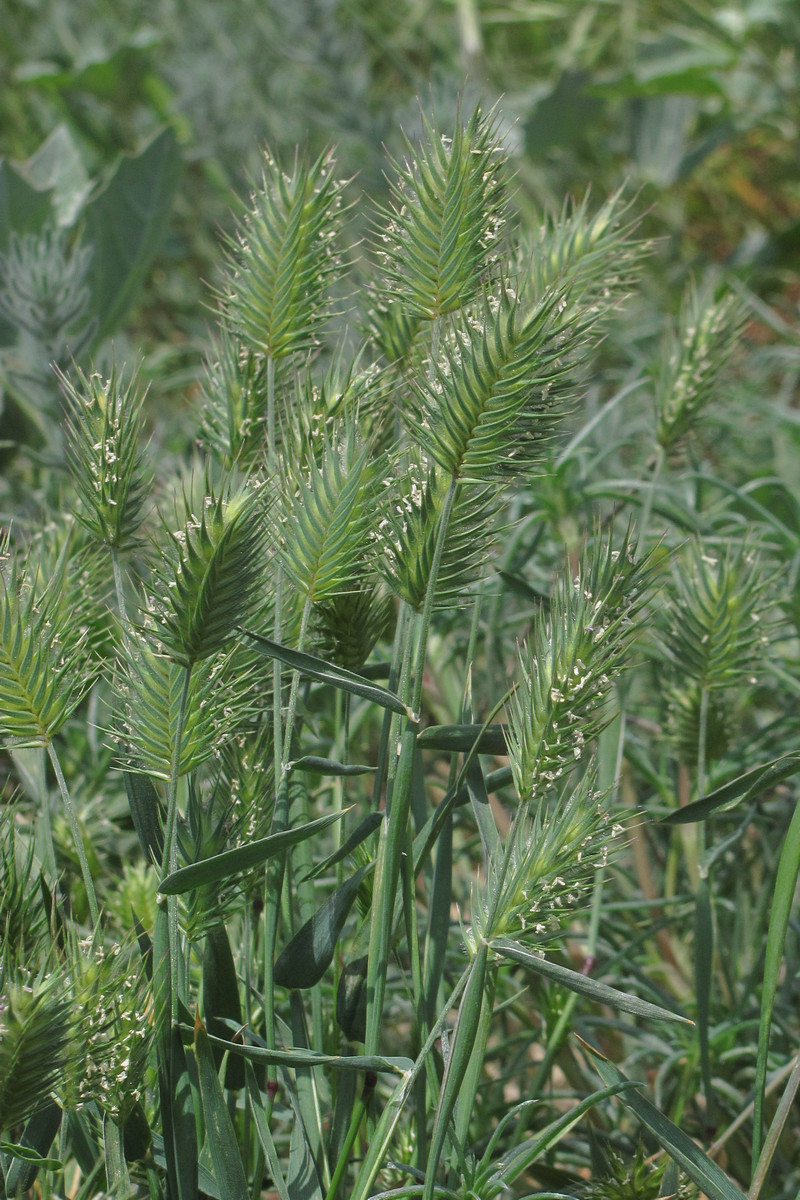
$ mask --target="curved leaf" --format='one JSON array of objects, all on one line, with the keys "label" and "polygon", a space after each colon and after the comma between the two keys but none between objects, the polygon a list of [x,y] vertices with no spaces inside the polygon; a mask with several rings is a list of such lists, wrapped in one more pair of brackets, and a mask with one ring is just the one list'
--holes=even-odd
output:
[{"label": "curved leaf", "polygon": [[313,655],[291,649],[246,629],[240,629],[241,633],[253,643],[256,649],[266,657],[277,659],[301,674],[349,693],[371,701],[400,715],[411,716],[403,702],[392,692],[368,681],[363,677],[327,662]]}]

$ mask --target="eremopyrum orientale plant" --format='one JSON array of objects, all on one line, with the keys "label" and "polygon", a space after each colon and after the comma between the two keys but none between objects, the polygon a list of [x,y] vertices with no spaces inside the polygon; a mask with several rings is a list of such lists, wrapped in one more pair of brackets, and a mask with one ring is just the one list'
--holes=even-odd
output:
[{"label": "eremopyrum orientale plant", "polygon": [[[14,1098],[0,1086],[0,1193],[63,1194],[81,1168],[80,1196],[310,1200],[451,1200],[620,1194],[697,1187],[713,1200],[741,1199],[742,1191],[681,1126],[681,1104],[646,1099],[639,1065],[656,1053],[686,1059],[685,1077],[709,1080],[708,1022],[696,1008],[703,1046],[691,1062],[687,991],[673,995],[636,964],[651,927],[628,860],[645,814],[626,811],[627,755],[644,771],[648,755],[634,739],[656,719],[636,712],[657,625],[670,722],[662,741],[706,790],[711,703],[751,668],[754,630],[771,582],[746,544],[712,563],[707,547],[672,564],[673,532],[652,546],[646,488],[637,517],[629,495],[580,514],[578,554],[542,526],[531,540],[529,578],[499,569],[536,482],[568,439],[577,447],[595,426],[583,403],[601,343],[637,277],[646,251],[624,198],[569,203],[531,235],[517,229],[500,124],[478,109],[445,134],[431,119],[391,169],[390,193],[365,246],[346,247],[348,184],[330,154],[284,167],[269,154],[225,252],[196,417],[196,456],[174,483],[154,485],[137,373],[78,369],[61,376],[75,525],[58,516],[37,573],[35,548],[5,544],[1,728],[22,786],[1,858],[8,916],[3,930],[0,1054],[27,1082]],[[659,471],[694,423],[739,327],[727,307],[685,313],[681,357],[657,383]],[[74,836],[89,912],[64,861],[74,851],[51,830],[50,780],[34,751],[48,754]],[[592,1140],[616,1122],[628,1139],[627,1110],[651,1139],[618,1170],[613,1138],[604,1159]],[[493,627],[496,597],[512,578],[522,598],[505,625]],[[618,947],[629,912],[643,927]],[[53,1043],[52,1061],[42,1060],[39,1032]],[[694,897],[676,897],[682,918]]]}]

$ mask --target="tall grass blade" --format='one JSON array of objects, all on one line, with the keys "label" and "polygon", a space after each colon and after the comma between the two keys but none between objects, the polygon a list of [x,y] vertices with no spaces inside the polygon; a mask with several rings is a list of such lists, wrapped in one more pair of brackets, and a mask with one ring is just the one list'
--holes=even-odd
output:
[{"label": "tall grass blade", "polygon": [[655,1020],[694,1024],[690,1019],[612,987],[588,976],[559,965],[526,950],[515,942],[505,939],[495,939],[492,943],[492,949],[513,961],[520,963],[528,969],[600,1004],[604,1004],[635,1015]]}]

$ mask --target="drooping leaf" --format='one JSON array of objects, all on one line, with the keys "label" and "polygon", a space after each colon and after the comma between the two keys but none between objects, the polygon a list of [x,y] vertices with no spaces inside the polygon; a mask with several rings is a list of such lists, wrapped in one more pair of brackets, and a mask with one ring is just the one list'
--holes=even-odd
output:
[{"label": "drooping leaf", "polygon": [[[303,1069],[319,1066],[328,1067],[335,1070],[365,1072],[370,1071],[404,1077],[414,1064],[410,1059],[403,1057],[391,1057],[376,1055],[351,1056],[347,1055],[331,1055],[320,1053],[301,1047],[294,1047],[287,1049],[270,1049],[265,1046],[223,1041],[208,1035],[211,1042],[251,1062],[266,1065],[275,1065]],[[248,1030],[247,1036],[254,1037]]]},{"label": "drooping leaf", "polygon": [[277,659],[293,669],[308,677],[371,701],[402,715],[409,715],[406,707],[396,695],[388,690],[370,682],[361,676],[333,665],[318,657],[291,649],[245,628],[240,631],[265,657]]},{"label": "drooping leaf", "polygon": [[27,1192],[34,1184],[39,1169],[49,1158],[49,1153],[60,1127],[63,1114],[61,1108],[52,1101],[38,1110],[27,1122],[18,1144],[40,1157],[42,1161],[18,1159],[10,1165],[6,1175],[5,1183],[7,1195],[14,1196]]},{"label": "drooping leaf", "polygon": [[715,811],[729,805],[733,807],[739,802],[747,801],[800,771],[800,755],[790,754],[781,756],[762,766],[756,767],[694,802],[675,810],[663,819],[663,823],[669,825],[681,824],[704,820]]},{"label": "drooping leaf", "polygon": [[[732,1183],[723,1170],[699,1148],[691,1138],[668,1119],[648,1100],[637,1092],[620,1092],[620,1101],[633,1112],[659,1143],[710,1200],[746,1200],[744,1193]],[[590,1053],[594,1066],[605,1083],[610,1086],[625,1082],[625,1076],[609,1061],[587,1043],[581,1042]]]}]

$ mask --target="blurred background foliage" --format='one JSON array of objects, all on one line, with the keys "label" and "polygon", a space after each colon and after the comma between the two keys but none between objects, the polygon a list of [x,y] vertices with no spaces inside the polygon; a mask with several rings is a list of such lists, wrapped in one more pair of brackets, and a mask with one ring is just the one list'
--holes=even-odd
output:
[{"label": "blurred background foliage", "polygon": [[58,125],[66,128],[82,168],[92,179],[110,167],[119,151],[135,152],[167,124],[174,128],[186,166],[167,240],[138,319],[151,340],[163,343],[165,314],[175,334],[193,335],[203,284],[217,258],[217,226],[228,224],[231,188],[241,192],[265,141],[278,156],[291,158],[298,143],[314,154],[334,142],[340,168],[372,196],[382,185],[384,146],[399,153],[398,126],[412,133],[419,124],[419,96],[445,128],[461,93],[498,105],[518,170],[519,204],[528,220],[591,186],[599,200],[626,181],[649,214],[648,231],[666,239],[658,254],[669,284],[681,287],[684,273],[715,263],[744,268],[770,293],[793,303],[800,237],[800,184],[795,167],[800,106],[800,11],[793,0],[594,0],[229,0],[6,0],[0,38],[0,154],[9,159],[28,160]]}]

